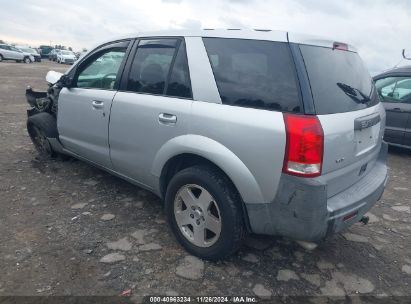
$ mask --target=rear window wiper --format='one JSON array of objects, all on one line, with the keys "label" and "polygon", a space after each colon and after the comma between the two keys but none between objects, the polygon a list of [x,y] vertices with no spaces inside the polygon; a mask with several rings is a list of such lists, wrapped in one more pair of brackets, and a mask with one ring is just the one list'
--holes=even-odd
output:
[{"label": "rear window wiper", "polygon": [[355,102],[364,104],[370,102],[371,99],[365,94],[358,89],[352,87],[352,86],[342,83],[337,83],[337,86],[341,89],[342,89],[345,94],[355,101]]}]

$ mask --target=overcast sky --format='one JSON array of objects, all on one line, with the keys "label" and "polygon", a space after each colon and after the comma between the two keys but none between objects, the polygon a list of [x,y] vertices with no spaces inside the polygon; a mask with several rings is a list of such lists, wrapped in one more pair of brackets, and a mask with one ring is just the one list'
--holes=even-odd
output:
[{"label": "overcast sky", "polygon": [[[41,0],[32,0],[20,1],[0,0],[0,39],[10,43],[26,43],[35,46],[42,44],[59,44],[71,46],[75,49],[88,48],[100,41],[112,36],[141,31],[183,28],[264,28],[285,30],[324,36],[336,40],[350,43],[356,46],[372,74],[392,67],[401,61],[401,49],[406,48],[411,52],[411,0],[265,0],[140,0],[92,1],[80,0],[61,1]],[[399,65],[405,65],[407,61],[402,61]]]}]

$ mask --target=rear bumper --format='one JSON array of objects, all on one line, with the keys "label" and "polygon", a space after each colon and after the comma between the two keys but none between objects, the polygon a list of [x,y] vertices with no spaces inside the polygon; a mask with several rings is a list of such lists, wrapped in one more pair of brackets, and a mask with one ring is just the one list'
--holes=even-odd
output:
[{"label": "rear bumper", "polygon": [[[382,196],[387,180],[387,172],[386,161],[388,144],[383,143],[377,160],[373,168],[358,182],[345,190],[327,199],[327,185],[321,182],[321,179],[307,179],[286,175],[282,175],[277,196],[270,204],[246,204],[251,231],[258,234],[281,235],[298,240],[311,241],[318,241],[332,234],[340,231],[359,221],[362,217]],[[344,220],[348,215],[349,219]]]}]

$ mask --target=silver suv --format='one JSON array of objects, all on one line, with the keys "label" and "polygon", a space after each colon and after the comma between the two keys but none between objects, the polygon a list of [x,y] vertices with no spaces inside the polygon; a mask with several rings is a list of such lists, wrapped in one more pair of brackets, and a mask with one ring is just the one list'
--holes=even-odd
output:
[{"label": "silver suv", "polygon": [[0,44],[0,62],[4,60],[14,60],[18,62],[30,63],[35,61],[35,59],[33,55],[27,52],[21,50],[13,46],[5,44]]},{"label": "silver suv", "polygon": [[41,153],[51,156],[61,153],[86,161],[156,194],[163,199],[170,226],[178,241],[191,253],[202,258],[215,259],[226,257],[236,251],[247,233],[279,235],[302,241],[317,242],[359,221],[367,222],[364,214],[381,198],[387,179],[386,155],[388,146],[382,141],[386,113],[379,101],[373,83],[356,50],[348,44],[277,31],[236,30],[205,30],[196,32],[188,31],[145,33],[101,44],[83,57],[63,76],[49,71],[48,82],[55,83],[47,93],[27,91],[28,100],[34,107],[29,112],[27,127],[33,142]]}]

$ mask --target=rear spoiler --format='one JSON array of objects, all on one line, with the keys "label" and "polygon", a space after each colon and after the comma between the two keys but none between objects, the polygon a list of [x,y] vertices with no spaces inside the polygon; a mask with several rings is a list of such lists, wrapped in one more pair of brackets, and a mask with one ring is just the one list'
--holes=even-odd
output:
[{"label": "rear spoiler", "polygon": [[288,32],[287,34],[288,42],[293,43],[308,45],[324,47],[335,49],[344,50],[353,52],[357,52],[357,49],[353,46],[349,44],[328,39],[323,38],[316,36],[303,34],[293,33]]}]

